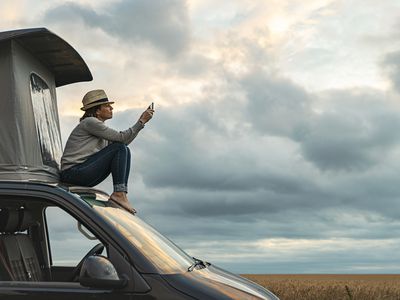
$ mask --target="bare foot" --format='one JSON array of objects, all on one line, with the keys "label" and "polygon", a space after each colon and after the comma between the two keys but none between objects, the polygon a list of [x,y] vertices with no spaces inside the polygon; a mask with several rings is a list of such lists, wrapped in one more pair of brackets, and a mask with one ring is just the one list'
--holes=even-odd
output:
[{"label": "bare foot", "polygon": [[115,203],[126,210],[132,213],[136,213],[136,211],[130,204],[125,192],[113,192],[110,197],[109,201],[111,201]]}]

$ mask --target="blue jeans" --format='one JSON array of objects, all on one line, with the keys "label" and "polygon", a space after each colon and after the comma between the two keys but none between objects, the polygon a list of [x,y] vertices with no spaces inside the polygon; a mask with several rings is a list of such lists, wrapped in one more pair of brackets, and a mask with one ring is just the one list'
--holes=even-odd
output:
[{"label": "blue jeans", "polygon": [[112,175],[114,192],[127,192],[127,186],[130,169],[131,157],[129,148],[124,143],[112,143],[106,147],[91,156],[84,162],[69,168],[61,172],[60,177],[61,181],[67,183],[82,186],[87,186],[92,187],[98,184],[108,177],[111,172]]}]

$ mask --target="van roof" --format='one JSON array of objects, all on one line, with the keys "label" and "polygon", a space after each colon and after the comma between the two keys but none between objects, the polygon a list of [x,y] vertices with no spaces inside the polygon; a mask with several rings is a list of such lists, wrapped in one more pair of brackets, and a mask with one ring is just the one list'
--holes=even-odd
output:
[{"label": "van roof", "polygon": [[69,44],[61,38],[45,28],[31,28],[29,29],[25,29],[2,32],[0,32],[0,43],[10,40],[15,40],[28,51],[54,74],[56,87],[83,81],[91,81],[93,78],[89,69],[85,62],[76,50]]}]

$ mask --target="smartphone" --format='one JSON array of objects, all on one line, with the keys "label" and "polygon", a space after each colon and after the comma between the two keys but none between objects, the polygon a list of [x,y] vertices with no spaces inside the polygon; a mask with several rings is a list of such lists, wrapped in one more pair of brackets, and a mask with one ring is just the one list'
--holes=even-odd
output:
[{"label": "smartphone", "polygon": [[154,102],[153,102],[149,105],[148,109],[150,109],[154,110]]}]

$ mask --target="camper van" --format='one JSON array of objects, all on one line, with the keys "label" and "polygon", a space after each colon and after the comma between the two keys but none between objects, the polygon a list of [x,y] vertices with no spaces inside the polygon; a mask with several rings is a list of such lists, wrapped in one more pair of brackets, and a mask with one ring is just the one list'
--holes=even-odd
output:
[{"label": "camper van", "polygon": [[107,205],[109,196],[101,190],[85,187],[62,186],[57,177],[62,150],[56,96],[56,87],[93,79],[90,71],[83,59],[66,41],[44,28],[33,28],[0,33],[0,111],[2,115],[0,121],[0,298],[9,300],[20,299],[40,300],[55,299],[168,299],[172,300],[189,299],[279,299],[268,290],[248,280],[219,268],[211,263],[189,255],[139,217],[124,210]]}]

